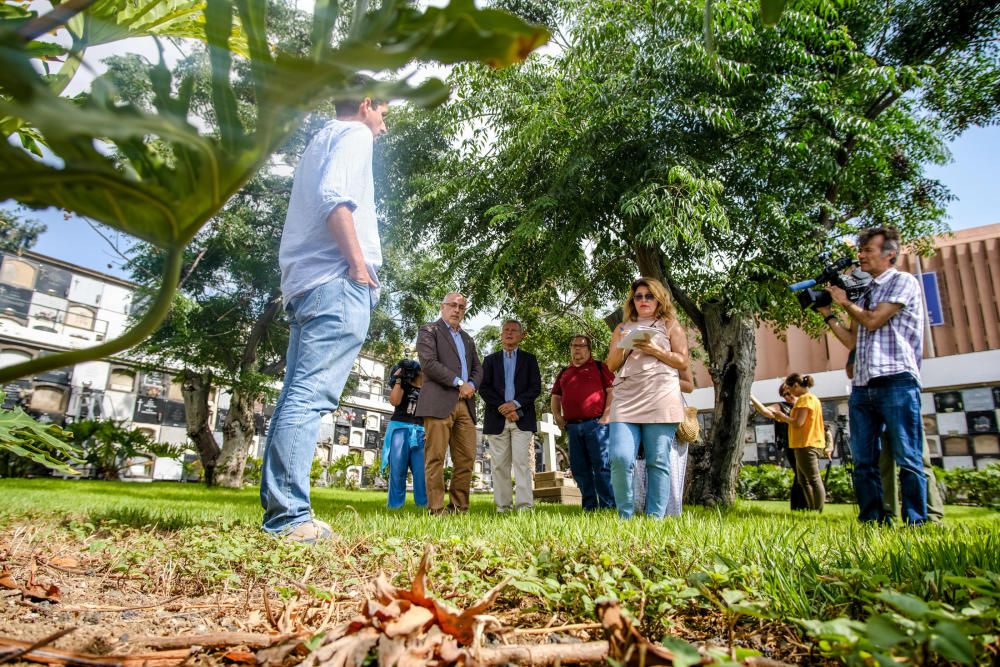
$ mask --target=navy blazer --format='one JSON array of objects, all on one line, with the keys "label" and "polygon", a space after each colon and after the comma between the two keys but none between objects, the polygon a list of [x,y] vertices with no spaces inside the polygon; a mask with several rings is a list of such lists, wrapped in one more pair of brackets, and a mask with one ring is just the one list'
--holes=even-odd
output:
[{"label": "navy blazer", "polygon": [[[517,422],[517,429],[533,433],[537,431],[537,422],[535,402],[541,391],[541,380],[539,367],[536,357],[522,349],[518,349],[515,369],[514,388],[515,392],[514,399],[520,403],[523,415]],[[483,361],[483,380],[479,390],[485,405],[483,431],[485,435],[501,434],[507,420],[497,409],[504,403],[505,384],[504,380],[503,349],[486,356]]]}]

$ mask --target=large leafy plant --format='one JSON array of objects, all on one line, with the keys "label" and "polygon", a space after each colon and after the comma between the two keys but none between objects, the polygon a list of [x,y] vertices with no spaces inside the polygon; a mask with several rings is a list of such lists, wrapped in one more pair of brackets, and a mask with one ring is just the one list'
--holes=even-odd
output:
[{"label": "large leafy plant", "polygon": [[[69,443],[71,434],[52,424],[41,424],[25,413],[21,408],[16,407],[12,409],[0,409],[0,452],[7,452],[20,458],[29,460],[61,473],[71,475],[80,474],[70,466],[85,462],[80,457],[80,450]],[[4,402],[4,392],[0,391],[0,403]]]},{"label": "large leafy plant", "polygon": [[[500,67],[521,60],[548,38],[546,30],[494,9],[477,9],[472,0],[453,0],[448,6],[421,11],[405,0],[386,0],[369,12],[367,0],[358,0],[348,36],[334,45],[331,40],[341,5],[335,0],[317,0],[313,19],[310,52],[303,56],[273,48],[267,40],[266,3],[249,0],[208,0],[203,3],[163,3],[156,0],[103,1],[71,0],[44,16],[33,16],[16,5],[0,4],[0,126],[7,140],[0,142],[0,200],[13,199],[34,208],[56,206],[100,222],[162,248],[167,258],[160,288],[143,318],[120,338],[94,347],[53,355],[0,369],[0,382],[120,352],[149,336],[168,312],[181,271],[185,245],[288,137],[305,113],[331,99],[369,95],[384,98],[405,98],[425,106],[445,100],[449,89],[435,78],[413,86],[408,80],[384,80],[358,87],[357,72],[396,70],[418,59],[448,64],[473,60]],[[191,113],[192,78],[178,79],[163,61],[151,73],[155,109],[148,111],[118,101],[110,85],[98,78],[89,95],[73,100],[60,97],[64,79],[37,65],[58,50],[36,38],[68,25],[76,53],[89,45],[171,26],[179,35],[204,39],[211,51],[213,113],[218,126],[201,131]],[[257,116],[247,123],[238,115],[233,73],[235,54],[246,53]],[[53,156],[42,160],[29,149],[45,144]]]}]

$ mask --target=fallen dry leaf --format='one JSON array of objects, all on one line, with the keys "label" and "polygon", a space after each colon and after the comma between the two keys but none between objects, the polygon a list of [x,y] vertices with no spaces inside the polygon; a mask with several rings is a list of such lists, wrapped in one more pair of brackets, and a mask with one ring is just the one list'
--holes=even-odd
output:
[{"label": "fallen dry leaf", "polygon": [[408,636],[416,631],[422,630],[428,623],[434,619],[434,614],[429,610],[423,607],[417,606],[413,606],[401,616],[401,617],[385,625],[384,630],[387,637],[391,638]]},{"label": "fallen dry leaf", "polygon": [[[664,647],[649,641],[634,627],[629,619],[622,612],[616,600],[597,603],[597,615],[605,630],[609,645],[609,657],[622,664],[632,667],[664,665],[669,666],[674,665],[673,653]],[[703,656],[700,664],[710,664],[712,660]]]},{"label": "fallen dry leaf", "polygon": [[80,567],[80,561],[71,557],[56,557],[44,562],[57,567],[74,569]]},{"label": "fallen dry leaf", "polygon": [[19,586],[14,581],[9,569],[5,566],[1,572],[0,570],[0,588],[15,590],[19,589]]},{"label": "fallen dry leaf", "polygon": [[250,664],[256,664],[256,654],[250,651],[234,650],[230,650],[223,654],[222,658],[231,662]]},{"label": "fallen dry leaf", "polygon": [[256,660],[258,667],[269,667],[275,665],[282,665],[285,659],[299,646],[300,642],[291,642],[279,645],[257,651]]},{"label": "fallen dry leaf", "polygon": [[61,595],[59,588],[54,584],[46,586],[39,584],[35,581],[36,569],[34,563],[32,563],[27,583],[21,590],[23,596],[35,601],[40,601],[59,602]]},{"label": "fallen dry leaf", "polygon": [[39,601],[60,602],[61,593],[58,587],[54,584],[45,587],[40,585],[26,586],[22,589],[23,596],[34,601]]}]

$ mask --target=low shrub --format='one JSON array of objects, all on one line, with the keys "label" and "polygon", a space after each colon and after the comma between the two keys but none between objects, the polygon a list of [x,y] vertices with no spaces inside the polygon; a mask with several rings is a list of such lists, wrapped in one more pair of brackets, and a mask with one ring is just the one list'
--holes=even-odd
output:
[{"label": "low shrub", "polygon": [[832,465],[829,470],[823,470],[824,485],[826,490],[826,502],[849,504],[855,502],[855,496],[851,477],[851,473],[844,465]]},{"label": "low shrub", "polygon": [[791,469],[768,464],[752,466],[743,466],[740,472],[738,483],[738,493],[741,498],[749,500],[783,500],[789,497],[794,474]]},{"label": "low shrub", "polygon": [[[935,467],[935,473],[946,504],[961,504],[991,508],[1000,511],[1000,464],[993,464],[984,469],[957,468],[946,470]],[[738,491],[740,498],[748,500],[784,500],[788,498],[794,477],[792,469],[767,464],[742,466],[738,482]],[[828,503],[838,503],[849,504],[855,502],[855,498],[850,470],[842,465],[832,465],[827,470],[827,463],[821,463],[821,469]]]},{"label": "low shrub", "polygon": [[243,478],[243,482],[244,486],[260,486],[262,471],[262,458],[256,457],[248,457],[245,463]]},{"label": "low shrub", "polygon": [[955,468],[946,470],[935,468],[935,474],[944,491],[944,497],[946,504],[963,504],[987,507],[1000,510],[1000,464],[993,464],[984,469]]}]

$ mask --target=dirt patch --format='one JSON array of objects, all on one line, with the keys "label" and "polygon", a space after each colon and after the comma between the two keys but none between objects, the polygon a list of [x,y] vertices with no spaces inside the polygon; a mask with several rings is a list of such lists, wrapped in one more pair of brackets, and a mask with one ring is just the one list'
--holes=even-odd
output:
[{"label": "dirt patch", "polygon": [[[129,536],[95,534],[80,540],[64,529],[12,526],[0,531],[0,571],[6,570],[11,588],[0,588],[0,637],[32,643],[71,627],[74,631],[48,644],[49,648],[106,656],[147,654],[151,649],[200,646],[194,637],[227,636],[225,649],[195,649],[184,665],[217,665],[259,661],[261,647],[232,640],[241,633],[258,637],[294,636],[306,639],[323,629],[341,626],[357,616],[363,602],[375,595],[374,576],[359,577],[358,565],[323,563],[330,568],[311,578],[312,566],[307,564],[304,575],[294,580],[277,570],[270,584],[259,578],[246,586],[247,576],[237,577],[233,583],[212,584],[179,574],[176,564],[162,557],[144,562],[132,549],[128,567],[122,565],[121,550],[94,549],[95,539],[127,541]],[[504,630],[484,632],[482,646],[497,647],[512,644],[581,644],[605,639],[602,630],[586,620],[525,610],[526,599],[507,595],[489,613]],[[759,650],[764,656],[793,664],[824,665],[784,624],[744,619],[738,626],[738,644]],[[703,611],[672,615],[661,622],[671,633],[695,644],[725,645],[727,627],[721,615]],[[278,663],[296,664],[307,652],[300,649],[283,653]],[[50,591],[49,599],[23,594],[29,581],[33,591]],[[180,640],[169,644],[143,641],[153,637]],[[334,586],[329,581],[339,566],[344,572]],[[359,553],[361,545],[346,545],[345,549]]]}]

